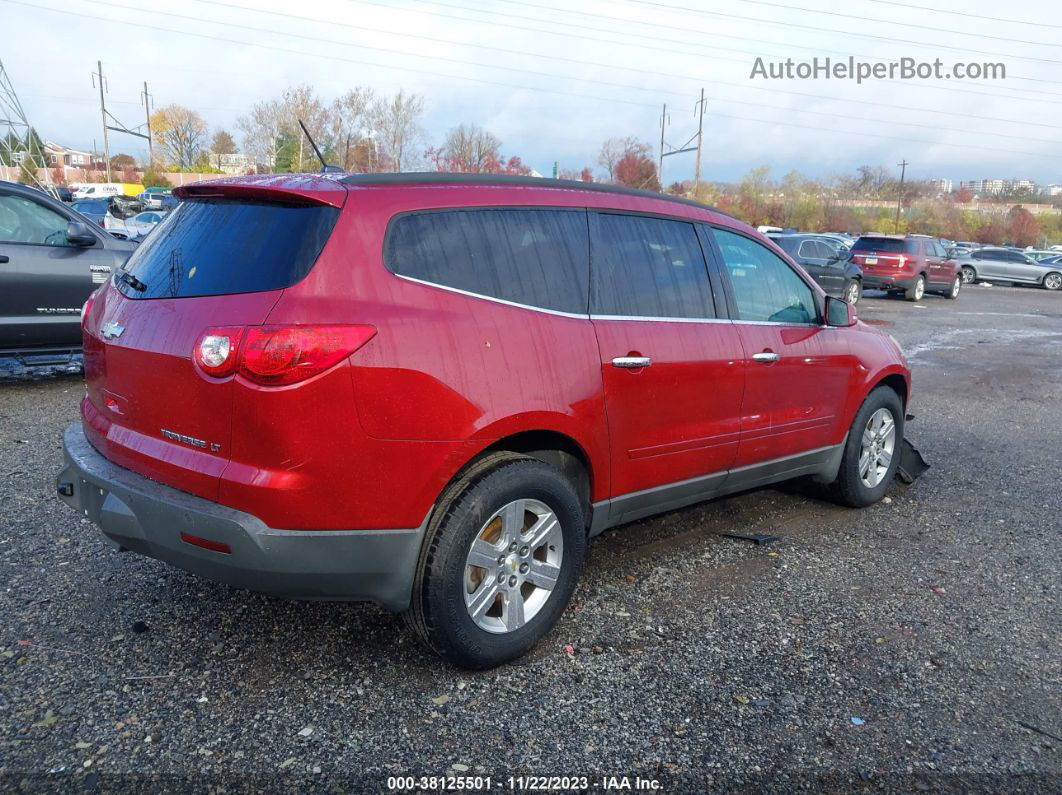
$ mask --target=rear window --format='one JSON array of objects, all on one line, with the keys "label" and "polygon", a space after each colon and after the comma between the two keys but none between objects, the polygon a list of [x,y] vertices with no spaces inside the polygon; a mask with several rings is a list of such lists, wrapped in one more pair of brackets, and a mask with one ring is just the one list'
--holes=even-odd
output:
[{"label": "rear window", "polygon": [[861,237],[853,244],[852,251],[873,251],[885,253],[895,253],[918,254],[917,241],[908,239],[902,239],[879,237]]},{"label": "rear window", "polygon": [[196,297],[276,290],[291,286],[307,275],[324,247],[339,215],[339,210],[331,207],[222,199],[184,201],[161,222],[128,260],[126,267],[145,288],[139,291],[120,279],[115,282],[123,294],[132,299]]},{"label": "rear window", "polygon": [[589,275],[589,250],[587,220],[584,210],[486,208],[482,209],[433,211],[400,216],[392,222],[385,246],[385,262],[394,274],[527,306],[578,314],[587,314]]}]

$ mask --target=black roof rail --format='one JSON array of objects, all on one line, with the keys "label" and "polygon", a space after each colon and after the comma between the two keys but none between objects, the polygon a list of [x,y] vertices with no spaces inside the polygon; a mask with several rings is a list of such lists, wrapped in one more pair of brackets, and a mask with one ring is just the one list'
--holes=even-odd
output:
[{"label": "black roof rail", "polygon": [[660,193],[604,183],[556,179],[540,177],[456,172],[384,172],[380,173],[357,173],[338,180],[346,184],[358,186],[419,184],[441,184],[496,185],[521,186],[593,191],[673,202],[711,211],[736,220],[732,215],[712,206],[690,199]]}]

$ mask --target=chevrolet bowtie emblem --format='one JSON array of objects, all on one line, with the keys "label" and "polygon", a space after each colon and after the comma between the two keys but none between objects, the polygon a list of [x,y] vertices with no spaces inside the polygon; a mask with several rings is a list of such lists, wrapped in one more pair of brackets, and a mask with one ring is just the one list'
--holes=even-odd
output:
[{"label": "chevrolet bowtie emblem", "polygon": [[124,331],[125,327],[113,321],[106,323],[101,327],[101,334],[103,338],[108,340],[115,339],[121,335]]}]

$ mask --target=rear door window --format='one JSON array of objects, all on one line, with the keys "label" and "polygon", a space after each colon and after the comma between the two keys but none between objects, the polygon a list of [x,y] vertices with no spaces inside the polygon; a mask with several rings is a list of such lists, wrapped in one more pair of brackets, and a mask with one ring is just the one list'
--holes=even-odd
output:
[{"label": "rear door window", "polygon": [[396,275],[526,306],[583,315],[587,314],[589,281],[589,243],[585,210],[505,208],[480,208],[423,212],[399,216],[392,221],[385,244],[384,261]]},{"label": "rear door window", "polygon": [[125,281],[116,281],[119,290],[132,299],[196,297],[276,290],[291,286],[308,274],[328,239],[339,215],[339,209],[323,206],[222,199],[184,201],[162,221],[130,257],[126,267],[145,289],[139,291]]},{"label": "rear door window", "polygon": [[611,316],[673,318],[714,318],[715,314],[707,268],[694,225],[687,222],[650,217],[601,213],[593,215],[595,220],[592,247],[592,288],[591,309],[593,314]]}]

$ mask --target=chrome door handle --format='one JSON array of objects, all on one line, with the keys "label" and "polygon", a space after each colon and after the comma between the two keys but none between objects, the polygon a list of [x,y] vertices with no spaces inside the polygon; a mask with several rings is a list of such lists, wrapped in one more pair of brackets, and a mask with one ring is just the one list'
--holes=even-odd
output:
[{"label": "chrome door handle", "polygon": [[615,367],[625,369],[636,369],[650,366],[652,362],[651,357],[635,357],[629,356],[627,357],[619,357],[613,358],[611,363]]},{"label": "chrome door handle", "polygon": [[753,353],[752,360],[763,363],[769,363],[778,361],[780,357],[778,353],[770,352],[763,352],[754,354]]}]

